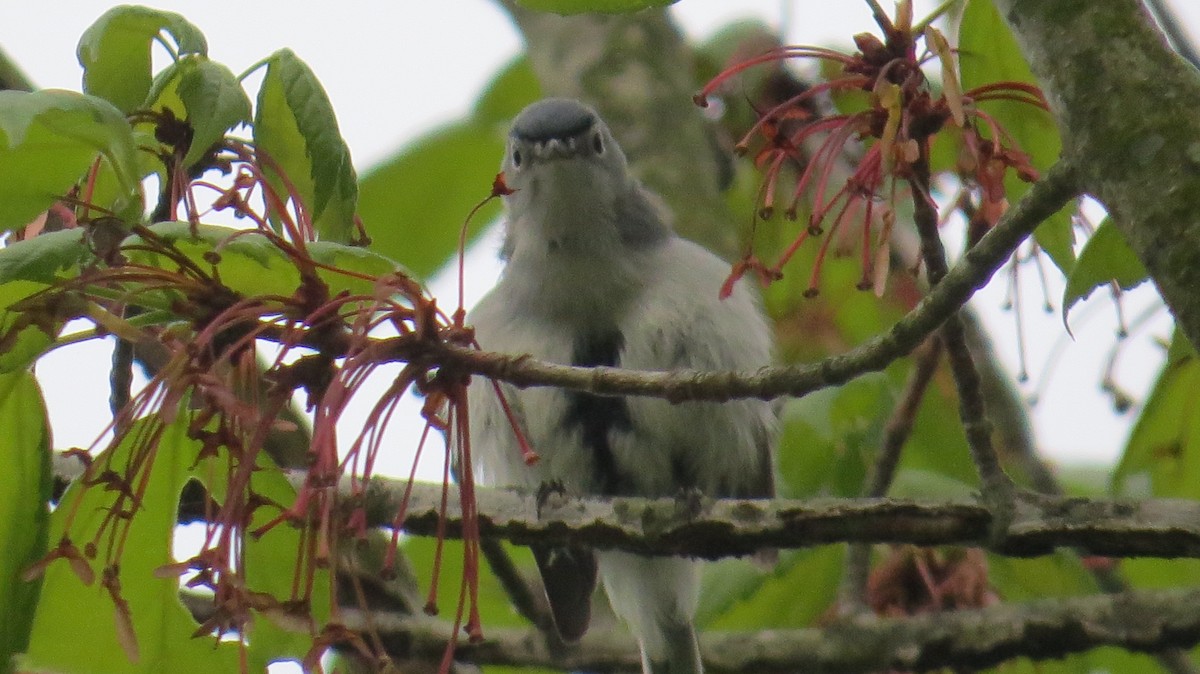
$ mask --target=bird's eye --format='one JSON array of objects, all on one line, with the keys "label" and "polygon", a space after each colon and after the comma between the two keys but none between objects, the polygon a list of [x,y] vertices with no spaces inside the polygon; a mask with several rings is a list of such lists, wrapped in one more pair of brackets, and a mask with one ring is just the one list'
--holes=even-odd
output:
[{"label": "bird's eye", "polygon": [[603,154],[604,150],[604,144],[601,136],[598,132],[593,135],[592,142],[592,148],[594,152],[598,155]]},{"label": "bird's eye", "polygon": [[520,168],[522,161],[522,156],[520,150],[514,148],[512,152],[511,159],[514,168]]}]

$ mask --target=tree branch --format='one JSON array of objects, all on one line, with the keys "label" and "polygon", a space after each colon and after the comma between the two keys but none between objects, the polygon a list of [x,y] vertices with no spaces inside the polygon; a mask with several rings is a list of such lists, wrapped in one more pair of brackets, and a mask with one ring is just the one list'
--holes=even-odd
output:
[{"label": "tree branch", "polygon": [[[955,382],[959,400],[959,412],[970,450],[982,483],[984,495],[998,504],[1006,503],[1012,495],[1013,483],[1003,469],[992,441],[992,426],[987,418],[980,377],[967,344],[963,322],[956,311],[945,319],[940,330],[940,335]],[[927,144],[920,144],[920,158],[911,166],[912,172],[908,180],[913,189],[914,223],[921,241],[921,250],[929,284],[935,289],[946,277],[949,271],[945,250],[940,237],[938,214],[931,195],[931,183]]]},{"label": "tree branch", "polygon": [[[1008,526],[993,533],[994,517],[978,500],[922,501],[899,499],[777,499],[769,500],[703,499],[698,507],[672,499],[621,498],[607,499],[568,499],[540,504],[534,496],[504,490],[476,488],[480,530],[483,536],[505,538],[517,544],[581,542],[604,548],[617,548],[648,554],[688,555],[710,559],[747,554],[766,547],[795,548],[843,542],[981,546],[1002,555],[1029,556],[1047,554],[1060,547],[1074,547],[1087,554],[1118,557],[1200,557],[1200,502],[1176,499],[1154,499],[1138,501],[1030,496],[1018,497]],[[406,481],[375,477],[359,498],[343,487],[345,508],[362,507],[371,526],[389,526],[405,493]],[[436,535],[442,499],[442,484],[414,483],[408,504],[404,530],[417,535]],[[461,537],[462,525],[455,487],[451,487],[445,535]]]},{"label": "tree branch", "polygon": [[[838,622],[821,629],[775,630],[738,633],[704,633],[700,640],[706,670],[715,674],[749,672],[861,673],[883,671],[925,671],[949,667],[980,669],[1017,657],[1040,659],[1056,658],[1101,646],[1116,646],[1135,651],[1152,651],[1168,647],[1190,647],[1200,641],[1200,589],[1143,591],[1109,595],[1049,599],[1023,604],[1002,604],[984,609],[957,611],[898,619],[864,617]],[[485,665],[514,665],[576,671],[609,672],[637,670],[638,657],[631,640],[593,631],[559,656],[549,652],[537,631],[516,629],[486,629],[482,643],[458,645],[457,658]],[[376,614],[375,621],[383,639],[405,657],[440,658],[450,635],[450,627],[441,621],[390,619]],[[356,616],[347,610],[351,628]]]},{"label": "tree branch", "polygon": [[[858,375],[880,370],[910,352],[964,304],[987,281],[1035,227],[1079,194],[1071,164],[1060,162],[1051,168],[977,245],[969,250],[917,306],[885,333],[844,354],[812,364],[764,368],[755,373],[682,371],[647,372],[609,368],[585,368],[544,363],[525,356],[488,353],[450,344],[418,345],[425,353],[397,353],[397,358],[422,358],[514,384],[519,387],[552,386],[606,395],[635,395],[663,397],[672,401],[693,400],[723,401],[751,397],[767,399],[786,395],[801,396],[822,388],[843,384]],[[398,351],[411,350],[411,342],[396,342]]]},{"label": "tree branch", "polygon": [[[886,495],[893,481],[903,447],[908,441],[921,403],[936,372],[943,352],[941,339],[933,337],[926,340],[913,357],[913,366],[900,397],[884,427],[884,437],[874,462],[866,474],[860,496],[867,498],[879,498]],[[843,576],[839,592],[838,609],[843,614],[866,610],[866,591],[870,571],[871,547],[867,544],[850,545],[845,556]]]},{"label": "tree branch", "polygon": [[1195,68],[1171,50],[1141,3],[1134,0],[1061,0],[1049,4],[1040,0],[996,0],[997,8],[1008,23],[1044,92],[1063,134],[1064,157],[1078,167],[1081,184],[1105,205],[1113,220],[1147,268],[1180,327],[1193,345],[1200,344],[1200,225],[1200,210],[1196,206],[1196,195],[1200,193],[1200,117],[1193,112],[1200,108],[1200,79]]}]

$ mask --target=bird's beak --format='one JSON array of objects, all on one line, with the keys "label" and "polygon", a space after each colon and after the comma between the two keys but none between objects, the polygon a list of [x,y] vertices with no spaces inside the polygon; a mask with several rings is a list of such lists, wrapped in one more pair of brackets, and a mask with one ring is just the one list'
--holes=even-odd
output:
[{"label": "bird's beak", "polygon": [[533,154],[537,160],[546,161],[571,158],[576,155],[577,147],[575,138],[559,139],[555,137],[545,141],[539,141],[534,144],[532,148]]}]

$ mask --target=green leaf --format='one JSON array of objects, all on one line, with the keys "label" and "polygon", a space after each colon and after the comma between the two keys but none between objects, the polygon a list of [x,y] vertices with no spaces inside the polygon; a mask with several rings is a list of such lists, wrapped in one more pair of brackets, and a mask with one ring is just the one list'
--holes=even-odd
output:
[{"label": "green leaf", "polygon": [[1134,497],[1157,497],[1200,498],[1200,360],[1185,336],[1176,331],[1166,362],[1143,407],[1112,478],[1112,490],[1119,495]]},{"label": "green leaf", "polygon": [[139,172],[132,131],[121,112],[101,98],[60,90],[43,90],[35,92],[0,91],[0,184],[4,185],[4,197],[0,202],[0,229],[6,230],[25,225],[48,208],[84,176],[99,153],[108,161],[117,178],[126,203],[115,204],[119,207],[140,197]]},{"label": "green leaf", "polygon": [[718,565],[713,575],[705,577],[697,623],[713,630],[734,630],[807,627],[813,625],[835,600],[842,572],[844,546],[823,546],[818,548],[787,552],[772,573],[742,578],[740,586],[719,589],[713,584],[729,579],[727,565]]},{"label": "green leaf", "polygon": [[[95,260],[81,228],[47,233],[0,249],[0,373],[26,368],[54,342],[54,335],[43,331],[39,325],[17,325],[18,314],[3,310],[62,279],[75,277],[83,265]],[[164,222],[148,227],[158,238],[172,245],[202,269],[214,269],[225,286],[242,295],[292,295],[300,285],[300,275],[292,259],[262,234],[212,225],[199,225],[194,229],[186,222]],[[374,283],[360,276],[378,277],[403,270],[393,261],[370,250],[332,242],[308,243],[309,254],[319,263],[355,273],[351,275],[321,268],[317,272],[333,294],[374,295]],[[178,269],[178,263],[168,256],[129,248],[146,244],[139,236],[130,236],[123,244],[126,256],[135,262],[172,271]],[[145,308],[158,308],[172,314],[172,303],[179,297],[167,290],[165,294],[143,294],[138,297]],[[21,328],[17,333],[9,334],[16,326]]]},{"label": "green leaf", "polygon": [[274,53],[267,61],[267,71],[260,89],[254,122],[254,139],[257,148],[269,157],[263,168],[273,189],[284,199],[289,195],[285,182],[291,183],[304,211],[308,213],[318,234],[325,240],[346,242],[353,233],[358,188],[349,150],[340,134],[333,108],[326,93],[314,74],[291,50],[284,49]]},{"label": "green leaf", "polygon": [[[1025,559],[988,555],[989,582],[1003,601],[1017,603],[1057,597],[1092,595],[1100,591],[1094,578],[1077,554],[1067,551],[1058,551],[1051,555],[1032,559]],[[1006,664],[1000,669],[1007,674],[1014,672],[1021,674],[1092,674],[1096,672],[1162,672],[1150,657],[1113,648],[1103,648],[1072,655],[1057,661],[1034,661],[1019,659]],[[1151,560],[1155,562],[1172,563],[1165,560]]]},{"label": "green leaf", "polygon": [[[440,567],[435,567],[434,558],[437,540],[432,537],[411,537],[403,543],[403,552],[416,575],[417,587],[423,596],[431,586],[433,568],[439,568],[437,604],[439,614],[453,616],[456,610],[464,571],[463,562],[464,549],[461,540],[444,540]],[[479,607],[484,627],[491,625],[497,627],[524,626],[530,625],[513,610],[509,597],[492,573],[479,573]],[[529,570],[534,568],[532,558],[526,548],[507,547],[519,567]]]},{"label": "green leaf", "polygon": [[45,555],[49,520],[48,505],[51,492],[50,441],[45,409],[37,383],[31,373],[22,371],[0,376],[0,425],[4,430],[0,437],[0,497],[0,563],[0,619],[6,627],[0,630],[0,672],[10,672],[10,657],[26,650],[41,586],[40,581],[28,582],[21,578],[25,570]]},{"label": "green leaf", "polygon": [[[204,269],[212,268],[212,253],[218,254],[216,269],[222,283],[233,291],[248,295],[291,295],[300,285],[300,275],[292,259],[263,234],[213,225],[200,225],[194,228],[187,222],[164,222],[148,227],[156,236],[174,245],[177,249]],[[314,242],[307,245],[311,257],[319,262],[369,276],[381,276],[401,269],[395,262],[375,252],[358,247],[330,242]],[[372,294],[374,287],[371,281],[322,269],[318,274],[329,286],[331,293]],[[143,251],[131,251],[126,254],[137,262],[174,270],[178,265],[165,256]],[[134,236],[125,241],[126,247],[143,244],[140,237]]]},{"label": "green leaf", "polygon": [[[444,266],[457,250],[460,231],[471,207],[488,196],[504,150],[504,138],[511,120],[524,106],[540,97],[540,89],[526,60],[518,59],[505,66],[490,82],[469,118],[446,125],[420,138],[389,159],[367,172],[360,182],[359,212],[370,235],[373,249],[403,264],[420,278],[427,279]],[[473,216],[467,240],[471,241],[500,213],[500,200],[493,200]]]},{"label": "green leaf", "polygon": [[500,71],[492,77],[472,109],[471,116],[475,121],[495,123],[506,129],[516,115],[526,106],[541,97],[540,85],[527,58],[523,56],[514,59],[502,67]]},{"label": "green leaf", "polygon": [[251,117],[251,103],[238,78],[225,66],[198,55],[180,59],[162,72],[155,80],[146,105],[153,110],[170,110],[178,119],[185,120],[192,129],[193,135],[184,163],[189,168],[205,154],[209,148],[220,141],[228,130],[239,124],[248,123]]},{"label": "green leaf", "polygon": [[975,484],[965,482],[945,474],[926,469],[903,468],[897,471],[887,495],[891,497],[904,498],[972,499],[979,492]]},{"label": "green leaf", "polygon": [[57,331],[64,317],[47,317],[43,324],[22,322],[23,315],[9,310],[12,306],[45,289],[56,280],[76,276],[83,262],[92,258],[80,228],[44,233],[31,239],[15,242],[0,250],[0,374],[25,370],[54,343]]},{"label": "green leaf", "polygon": [[[422,138],[383,165],[374,168],[363,177],[359,211],[371,239],[371,248],[396,260],[422,278],[427,278],[443,267],[457,249],[461,227],[472,206],[488,196],[504,150],[502,136],[493,125],[466,121],[452,124]],[[478,235],[500,211],[500,200],[493,200],[473,216],[469,238]]]},{"label": "green leaf", "polygon": [[1096,582],[1083,565],[1078,555],[1068,551],[1059,551],[1050,555],[1031,559],[1013,558],[996,555],[988,555],[989,579],[1005,600],[1015,602],[1036,600],[1052,597],[1079,596],[1097,592]]},{"label": "green leaf", "polygon": [[1132,586],[1139,588],[1172,588],[1194,586],[1200,581],[1200,559],[1157,559],[1148,557],[1124,559],[1120,561],[1120,571]]},{"label": "green leaf", "polygon": [[1075,265],[1069,274],[1063,297],[1062,316],[1065,325],[1069,309],[1079,301],[1087,297],[1098,287],[1114,282],[1123,290],[1129,290],[1149,278],[1147,270],[1129,246],[1124,237],[1110,219],[1106,217],[1087,241]]},{"label": "green leaf", "polygon": [[566,15],[592,12],[607,13],[630,13],[646,9],[667,7],[679,0],[517,0],[517,4],[531,10],[551,12]]},{"label": "green leaf", "polygon": [[164,32],[173,39],[178,49],[178,54],[207,54],[206,41],[201,31],[179,14],[137,6],[126,5],[110,9],[88,28],[81,37],[77,51],[78,60],[84,69],[84,91],[110,101],[124,112],[130,112],[144,105],[151,83],[151,45],[156,40],[161,40]]},{"label": "green leaf", "polygon": [[[246,536],[243,561],[246,586],[251,591],[268,594],[282,601],[291,597],[299,550],[303,544],[303,533],[297,528],[285,525],[273,527],[261,536]],[[312,636],[307,632],[288,629],[259,614],[255,614],[248,632],[250,636],[247,653],[250,664],[249,671],[265,671],[269,662],[287,658],[302,659],[312,644]],[[251,481],[251,490],[266,503],[288,505],[295,501],[296,491],[280,469],[264,454],[260,454]],[[209,458],[200,462],[192,474],[203,483],[218,503],[224,503],[227,497],[229,472],[224,459]],[[309,614],[318,626],[328,623],[330,613],[330,576],[327,568],[314,571]],[[265,525],[280,514],[279,507],[273,505],[256,508],[246,531],[253,531]]]},{"label": "green leaf", "polygon": [[879,445],[883,426],[892,405],[893,394],[886,375],[874,372],[836,389],[827,389],[802,398],[788,401],[783,416],[784,421],[778,451],[782,493],[791,497],[808,497],[821,495],[846,497],[858,495],[872,454]]},{"label": "green leaf", "polygon": [[[962,87],[966,93],[979,86],[1001,82],[1019,82],[1033,85],[1037,84],[1008,27],[990,0],[970,0],[963,13],[958,40]],[[1043,172],[1058,159],[1061,149],[1061,139],[1057,128],[1049,113],[1030,105],[1009,100],[983,101],[978,107],[991,115],[1010,134],[1022,151],[1028,154],[1034,167]],[[1045,221],[1035,231],[1035,239],[1064,274],[1069,273],[1074,262],[1073,242],[1074,236],[1068,207]],[[1020,180],[1012,170],[1005,177],[1005,192],[1010,203],[1015,203],[1031,186]]]},{"label": "green leaf", "polygon": [[[16,280],[31,281],[46,285],[64,277],[77,275],[79,265],[93,257],[84,238],[85,230],[80,228],[45,233],[30,239],[14,242],[0,250],[0,283],[7,283]],[[69,270],[69,274],[61,274],[65,270]]]},{"label": "green leaf", "polygon": [[13,304],[26,299],[35,293],[44,290],[47,286],[39,283],[23,281],[14,281],[0,284],[0,374],[4,375],[28,370],[37,358],[48,350],[54,342],[62,322],[52,320],[43,325],[25,323],[20,320],[22,316],[16,312],[9,311]]},{"label": "green leaf", "polygon": [[179,85],[179,94],[188,112],[188,121],[193,129],[193,141],[184,162],[186,166],[190,166],[213,145],[222,139],[228,130],[239,124],[250,122],[251,104],[249,98],[234,74],[226,66],[201,58],[195,71],[185,75]]},{"label": "green leaf", "polygon": [[[119,568],[122,596],[128,603],[140,658],[132,663],[116,640],[116,612],[110,595],[98,587],[84,587],[65,562],[54,562],[47,568],[28,653],[23,668],[96,674],[206,673],[220,671],[237,671],[238,649],[235,643],[215,643],[212,638],[192,638],[198,626],[178,598],[178,578],[157,576],[154,571],[174,561],[171,550],[179,497],[201,445],[185,435],[191,416],[182,410],[156,441],[140,508],[127,523]],[[70,487],[51,517],[51,541],[68,534],[81,548],[107,516],[115,493],[99,487],[81,491],[78,481]],[[114,466],[127,466],[135,444],[127,440],[111,451]],[[137,421],[127,438],[141,438],[150,431],[150,418]],[[75,517],[70,533],[64,530],[71,512]],[[64,648],[63,634],[70,634],[70,648]]]},{"label": "green leaf", "polygon": [[[1055,597],[1080,596],[1098,592],[1095,581],[1075,553],[1060,551],[1051,555],[1032,559],[1011,558],[994,555],[988,555],[988,581],[1004,602],[1023,602]],[[1138,671],[1118,667],[1106,668],[1102,663],[1113,662],[1113,652],[1104,653],[1098,650],[1065,658],[1059,661],[1032,661],[1019,659],[1000,668],[1007,674],[1010,670],[1024,674],[1089,674],[1100,671],[1119,672]]]}]

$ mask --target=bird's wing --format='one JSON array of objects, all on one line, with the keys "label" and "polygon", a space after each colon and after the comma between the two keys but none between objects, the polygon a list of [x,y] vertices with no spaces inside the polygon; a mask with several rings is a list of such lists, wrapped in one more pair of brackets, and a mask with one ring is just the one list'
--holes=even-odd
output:
[{"label": "bird's wing", "polygon": [[[469,409],[475,475],[480,484],[541,490],[551,484],[562,485],[577,494],[583,479],[578,448],[565,433],[561,420],[569,411],[568,397],[554,388],[534,388],[522,390],[507,384],[496,384],[482,377],[474,377],[469,390]],[[564,641],[576,641],[585,633],[590,621],[591,600],[597,581],[597,561],[590,546],[574,545],[531,545],[557,631]],[[467,320],[475,326],[480,345],[486,350],[512,354],[530,354],[542,359],[562,361],[566,338],[547,325],[535,326],[504,302],[502,293],[494,291],[480,301]],[[534,466],[526,465],[512,425],[514,419],[540,460]],[[512,421],[501,404],[501,394],[512,416]]]},{"label": "bird's wing", "polygon": [[[641,300],[621,322],[626,346],[620,363],[623,367],[654,370],[696,369],[754,371],[773,362],[773,336],[752,288],[740,282],[731,296],[721,300],[718,293],[729,271],[729,265],[695,243],[676,238],[664,246],[652,265],[656,276],[647,285]],[[762,497],[774,495],[771,452],[778,420],[770,402],[748,399],[719,402],[691,402],[674,404],[657,398],[630,398],[629,404],[633,425],[645,435],[622,448],[625,461],[646,463],[646,448],[665,448],[652,459],[663,464],[662,470],[650,474],[672,476],[660,485],[646,485],[647,493],[677,492],[681,483],[713,496]]]}]

